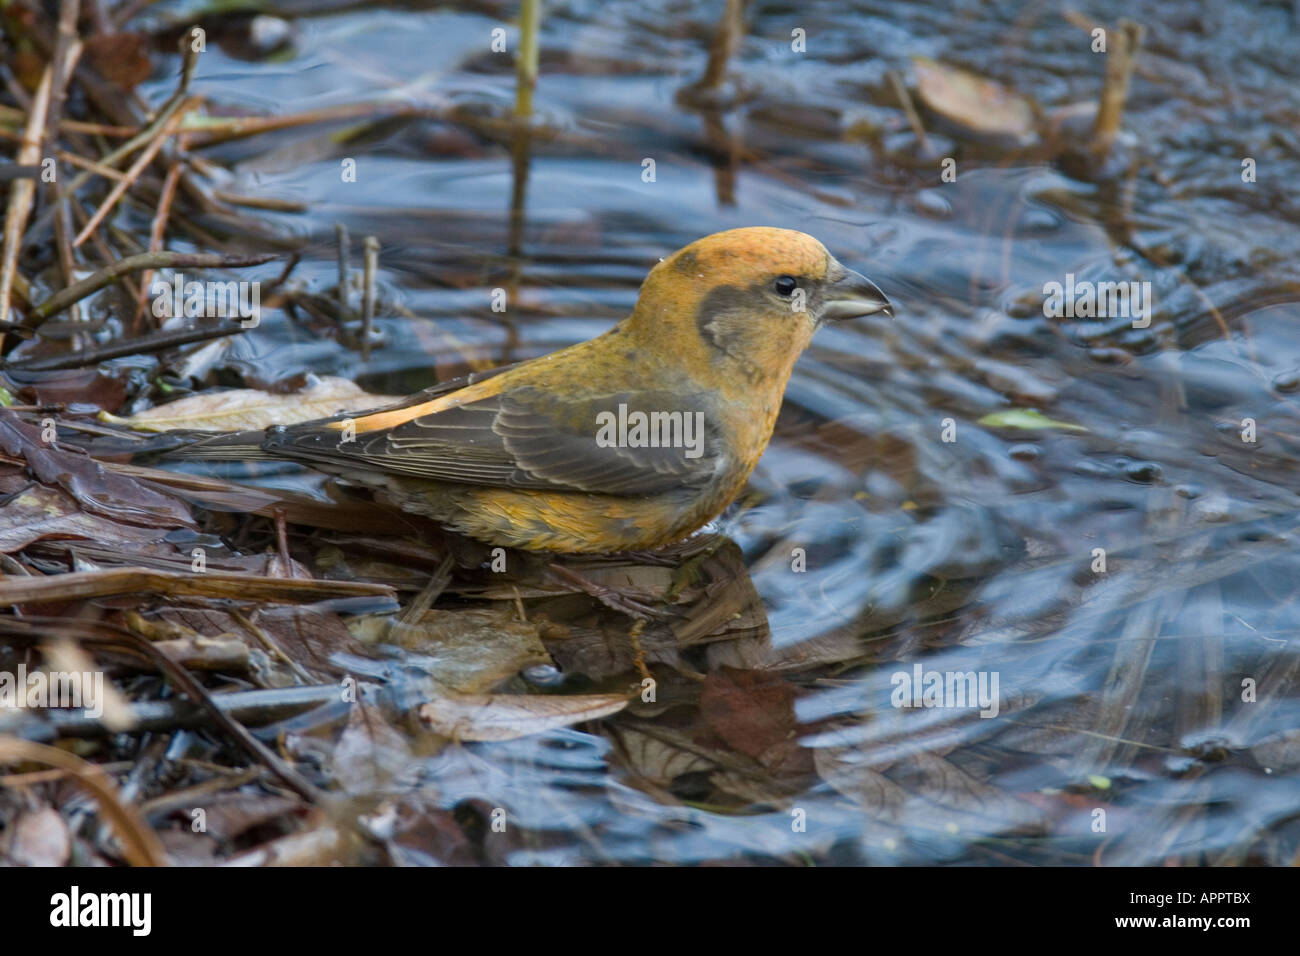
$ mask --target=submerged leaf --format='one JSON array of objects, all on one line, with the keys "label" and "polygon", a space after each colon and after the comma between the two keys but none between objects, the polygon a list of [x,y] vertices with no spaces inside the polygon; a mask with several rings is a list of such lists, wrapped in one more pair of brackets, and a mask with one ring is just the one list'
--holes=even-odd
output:
[{"label": "submerged leaf", "polygon": [[988,427],[1033,430],[1058,429],[1085,432],[1089,430],[1085,426],[1052,419],[1033,409],[1012,409],[986,415],[979,419],[977,423]]},{"label": "submerged leaf", "polygon": [[551,664],[551,659],[540,639],[535,625],[514,619],[511,612],[489,607],[451,611],[427,610],[418,621],[397,625],[389,638],[420,654],[420,663],[441,686],[457,694],[485,693],[528,666]]},{"label": "submerged leaf", "polygon": [[927,57],[914,56],[913,63],[919,97],[928,108],[958,126],[978,136],[1012,140],[1018,144],[1028,144],[1036,138],[1034,109],[1029,99],[1002,85],[967,71],[940,63]]},{"label": "submerged leaf", "polygon": [[437,699],[423,705],[418,713],[436,734],[462,741],[506,741],[610,715],[626,708],[628,697],[618,694],[592,695],[467,695]]}]

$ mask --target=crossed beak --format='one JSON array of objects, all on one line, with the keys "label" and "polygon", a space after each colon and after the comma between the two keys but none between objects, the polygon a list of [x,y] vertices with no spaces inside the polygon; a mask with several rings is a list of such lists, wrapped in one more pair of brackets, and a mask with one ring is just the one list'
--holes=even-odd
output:
[{"label": "crossed beak", "polygon": [[845,275],[828,286],[820,317],[825,321],[841,321],[881,313],[889,317],[894,315],[891,303],[876,285],[859,273],[845,269]]}]

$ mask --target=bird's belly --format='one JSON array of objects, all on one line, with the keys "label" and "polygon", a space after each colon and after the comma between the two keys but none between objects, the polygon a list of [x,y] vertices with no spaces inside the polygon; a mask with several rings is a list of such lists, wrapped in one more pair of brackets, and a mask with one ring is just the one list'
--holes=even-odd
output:
[{"label": "bird's belly", "polygon": [[739,489],[716,489],[703,494],[685,489],[653,496],[635,497],[569,492],[552,492],[446,484],[410,479],[390,482],[379,491],[379,497],[407,511],[426,515],[458,531],[490,544],[534,550],[580,553],[602,553],[656,548],[685,537],[722,511]]}]

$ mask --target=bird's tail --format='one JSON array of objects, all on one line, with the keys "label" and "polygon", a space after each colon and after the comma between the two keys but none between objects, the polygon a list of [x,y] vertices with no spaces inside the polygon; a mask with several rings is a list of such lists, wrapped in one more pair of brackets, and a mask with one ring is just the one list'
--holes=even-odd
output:
[{"label": "bird's tail", "polygon": [[217,433],[188,430],[174,430],[147,435],[123,433],[93,434],[72,432],[59,436],[62,443],[80,448],[94,458],[123,461],[197,459],[234,461],[274,458],[261,447],[267,436],[261,431]]},{"label": "bird's tail", "polygon": [[265,431],[257,430],[211,435],[197,435],[192,432],[184,442],[163,450],[161,457],[168,459],[199,459],[232,461],[262,459],[272,459],[276,457],[264,450],[262,446],[267,437]]}]

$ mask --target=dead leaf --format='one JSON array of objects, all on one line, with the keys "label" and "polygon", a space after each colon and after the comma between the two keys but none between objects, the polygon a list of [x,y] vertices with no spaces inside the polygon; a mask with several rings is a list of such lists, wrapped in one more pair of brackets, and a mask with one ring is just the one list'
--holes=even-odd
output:
[{"label": "dead leaf", "polygon": [[514,619],[512,612],[493,607],[456,611],[428,610],[416,624],[396,625],[389,638],[425,658],[418,663],[441,685],[456,694],[485,693],[529,666],[552,664],[552,660],[542,643],[535,625]]},{"label": "dead leaf", "polygon": [[896,776],[901,784],[943,808],[970,815],[979,827],[990,832],[1022,827],[1033,827],[1041,824],[1043,815],[1039,809],[992,785],[976,778],[947,759],[932,753],[921,752],[912,755],[898,765]]},{"label": "dead leaf", "polygon": [[96,799],[102,816],[111,823],[122,844],[124,857],[133,865],[142,866],[167,865],[166,855],[156,833],[152,830],[134,805],[122,801],[115,782],[103,769],[77,756],[54,747],[8,736],[0,736],[0,762],[31,762],[66,771],[74,781]]},{"label": "dead leaf", "polygon": [[16,471],[10,475],[0,476],[0,498],[4,503],[0,510],[0,552],[13,553],[37,541],[45,539],[83,539],[134,553],[140,544],[161,541],[172,529],[165,527],[144,527],[116,522],[80,509],[74,499],[61,490],[36,483]]},{"label": "dead leaf", "polygon": [[908,795],[904,789],[878,771],[867,765],[860,754],[850,747],[814,748],[814,763],[818,773],[835,790],[857,802],[872,819],[893,824],[901,822]]},{"label": "dead leaf", "polygon": [[[197,805],[204,809],[205,834],[218,840],[232,840],[255,828],[303,812],[305,805],[298,797],[255,793],[240,792],[216,794]],[[180,810],[181,818],[188,826],[192,819],[192,808],[187,807]]]},{"label": "dead leaf", "polygon": [[1029,145],[1036,137],[1035,113],[1030,100],[1000,84],[959,68],[948,66],[926,57],[914,56],[912,60],[917,83],[918,95],[928,108],[958,126],[977,136],[1010,140],[1019,145]]},{"label": "dead leaf", "polygon": [[7,857],[11,864],[21,866],[55,867],[67,865],[71,851],[71,836],[62,815],[53,808],[48,806],[38,810],[25,812],[18,816],[7,833],[8,838]]},{"label": "dead leaf", "polygon": [[326,376],[313,385],[293,394],[276,394],[253,389],[239,389],[193,395],[122,418],[102,411],[99,416],[102,421],[148,432],[164,432],[176,429],[222,432],[226,431],[259,430],[278,424],[288,425],[327,417],[344,412],[368,410],[399,401],[399,397],[366,393],[351,380]]},{"label": "dead leaf", "polygon": [[423,705],[418,713],[434,732],[446,737],[463,741],[506,741],[610,715],[624,709],[629,699],[622,695],[604,694],[600,695],[467,695],[437,699]]},{"label": "dead leaf", "polygon": [[276,839],[248,852],[231,858],[220,865],[230,867],[288,867],[321,866],[348,862],[348,843],[343,833],[335,827],[325,823],[315,828]]},{"label": "dead leaf", "polygon": [[381,807],[381,811],[391,822],[392,835],[384,842],[394,863],[400,866],[427,865],[450,866],[463,866],[474,865],[480,862],[475,848],[458,822],[454,811],[441,809],[421,793],[403,796],[399,802]]},{"label": "dead leaf", "polygon": [[411,763],[411,752],[406,736],[388,724],[379,710],[358,700],[350,709],[348,723],[334,751],[332,767],[334,778],[346,793],[358,795],[374,792],[385,788],[395,776]]},{"label": "dead leaf", "polygon": [[114,520],[154,527],[196,527],[189,509],[175,498],[157,491],[130,477],[107,470],[89,456],[62,450],[42,441],[42,429],[24,422],[11,413],[0,414],[0,448],[12,457],[25,459],[33,475],[46,485],[60,487],[72,496],[84,509]]},{"label": "dead leaf", "polygon": [[99,34],[83,40],[84,59],[106,79],[128,91],[148,79],[152,72],[152,63],[147,53],[147,38],[142,34],[129,32]]},{"label": "dead leaf", "polygon": [[99,368],[83,368],[41,372],[29,372],[24,377],[23,393],[34,393],[35,404],[46,405],[66,404],[91,405],[101,409],[119,407],[126,400],[127,392],[124,376],[105,375]]},{"label": "dead leaf", "polygon": [[725,669],[709,674],[704,684],[700,701],[700,712],[707,724],[734,749],[770,766],[788,756],[792,746],[797,747],[795,740],[794,687],[785,680],[775,675],[751,671],[733,671]]},{"label": "dead leaf", "polygon": [[689,741],[679,742],[664,734],[648,733],[626,727],[618,727],[615,733],[622,747],[627,764],[636,774],[657,785],[665,787],[670,785],[674,779],[688,773],[712,770],[718,765],[702,753],[696,752],[702,748],[689,749]]}]

